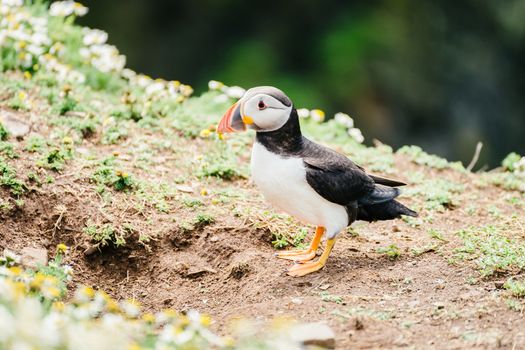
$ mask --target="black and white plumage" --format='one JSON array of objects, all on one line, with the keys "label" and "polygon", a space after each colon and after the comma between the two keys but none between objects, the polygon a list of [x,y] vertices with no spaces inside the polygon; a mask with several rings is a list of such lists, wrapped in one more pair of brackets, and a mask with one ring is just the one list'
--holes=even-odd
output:
[{"label": "black and white plumage", "polygon": [[251,159],[252,179],[268,201],[280,209],[304,222],[325,228],[327,239],[333,239],[341,231],[357,219],[369,221],[394,219],[402,215],[417,216],[415,212],[409,209],[394,199],[401,193],[397,187],[404,183],[367,174],[364,169],[355,164],[347,157],[322,145],[314,143],[302,135],[297,112],[289,98],[281,91],[272,87],[259,87],[248,90],[241,100],[231,108],[221,121],[218,132],[236,131],[248,127],[257,131]]}]

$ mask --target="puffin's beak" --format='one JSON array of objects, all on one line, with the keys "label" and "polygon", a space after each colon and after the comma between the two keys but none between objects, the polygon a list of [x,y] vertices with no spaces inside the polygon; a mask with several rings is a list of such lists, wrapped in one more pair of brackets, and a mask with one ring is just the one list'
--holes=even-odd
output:
[{"label": "puffin's beak", "polygon": [[217,132],[222,133],[229,133],[238,131],[242,131],[246,130],[246,126],[242,119],[240,112],[241,106],[240,102],[237,102],[229,108],[222,118],[217,128]]}]

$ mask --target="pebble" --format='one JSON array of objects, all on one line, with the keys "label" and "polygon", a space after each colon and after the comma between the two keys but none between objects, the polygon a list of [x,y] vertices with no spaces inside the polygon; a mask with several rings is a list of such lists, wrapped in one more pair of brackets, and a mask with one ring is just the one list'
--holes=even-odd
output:
[{"label": "pebble", "polygon": [[29,133],[30,129],[30,125],[23,121],[17,118],[15,114],[11,112],[5,111],[0,111],[0,121],[7,130],[11,135],[17,138],[22,138]]},{"label": "pebble", "polygon": [[292,340],[301,344],[306,347],[309,346],[315,346],[327,349],[335,349],[335,334],[333,330],[326,324],[321,322],[316,322],[314,323],[310,323],[300,324],[293,327],[290,331],[290,336]]},{"label": "pebble", "polygon": [[21,260],[22,265],[29,268],[36,268],[40,265],[46,265],[48,261],[48,252],[45,248],[40,248],[26,247],[22,249],[21,254],[22,257]]}]

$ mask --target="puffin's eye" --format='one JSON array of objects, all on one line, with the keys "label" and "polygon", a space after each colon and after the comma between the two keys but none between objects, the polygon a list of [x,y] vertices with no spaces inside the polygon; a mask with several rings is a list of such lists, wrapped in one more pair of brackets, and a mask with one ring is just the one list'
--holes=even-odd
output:
[{"label": "puffin's eye", "polygon": [[268,107],[266,105],[262,100],[258,102],[258,109],[261,110],[262,110]]}]

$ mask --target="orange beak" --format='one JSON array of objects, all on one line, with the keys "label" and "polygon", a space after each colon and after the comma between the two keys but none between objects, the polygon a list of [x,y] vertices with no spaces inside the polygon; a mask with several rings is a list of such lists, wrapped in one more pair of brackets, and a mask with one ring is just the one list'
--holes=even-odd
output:
[{"label": "orange beak", "polygon": [[217,133],[230,133],[238,131],[242,131],[246,130],[246,126],[242,119],[240,112],[240,105],[238,101],[228,109],[222,118],[217,128]]}]

